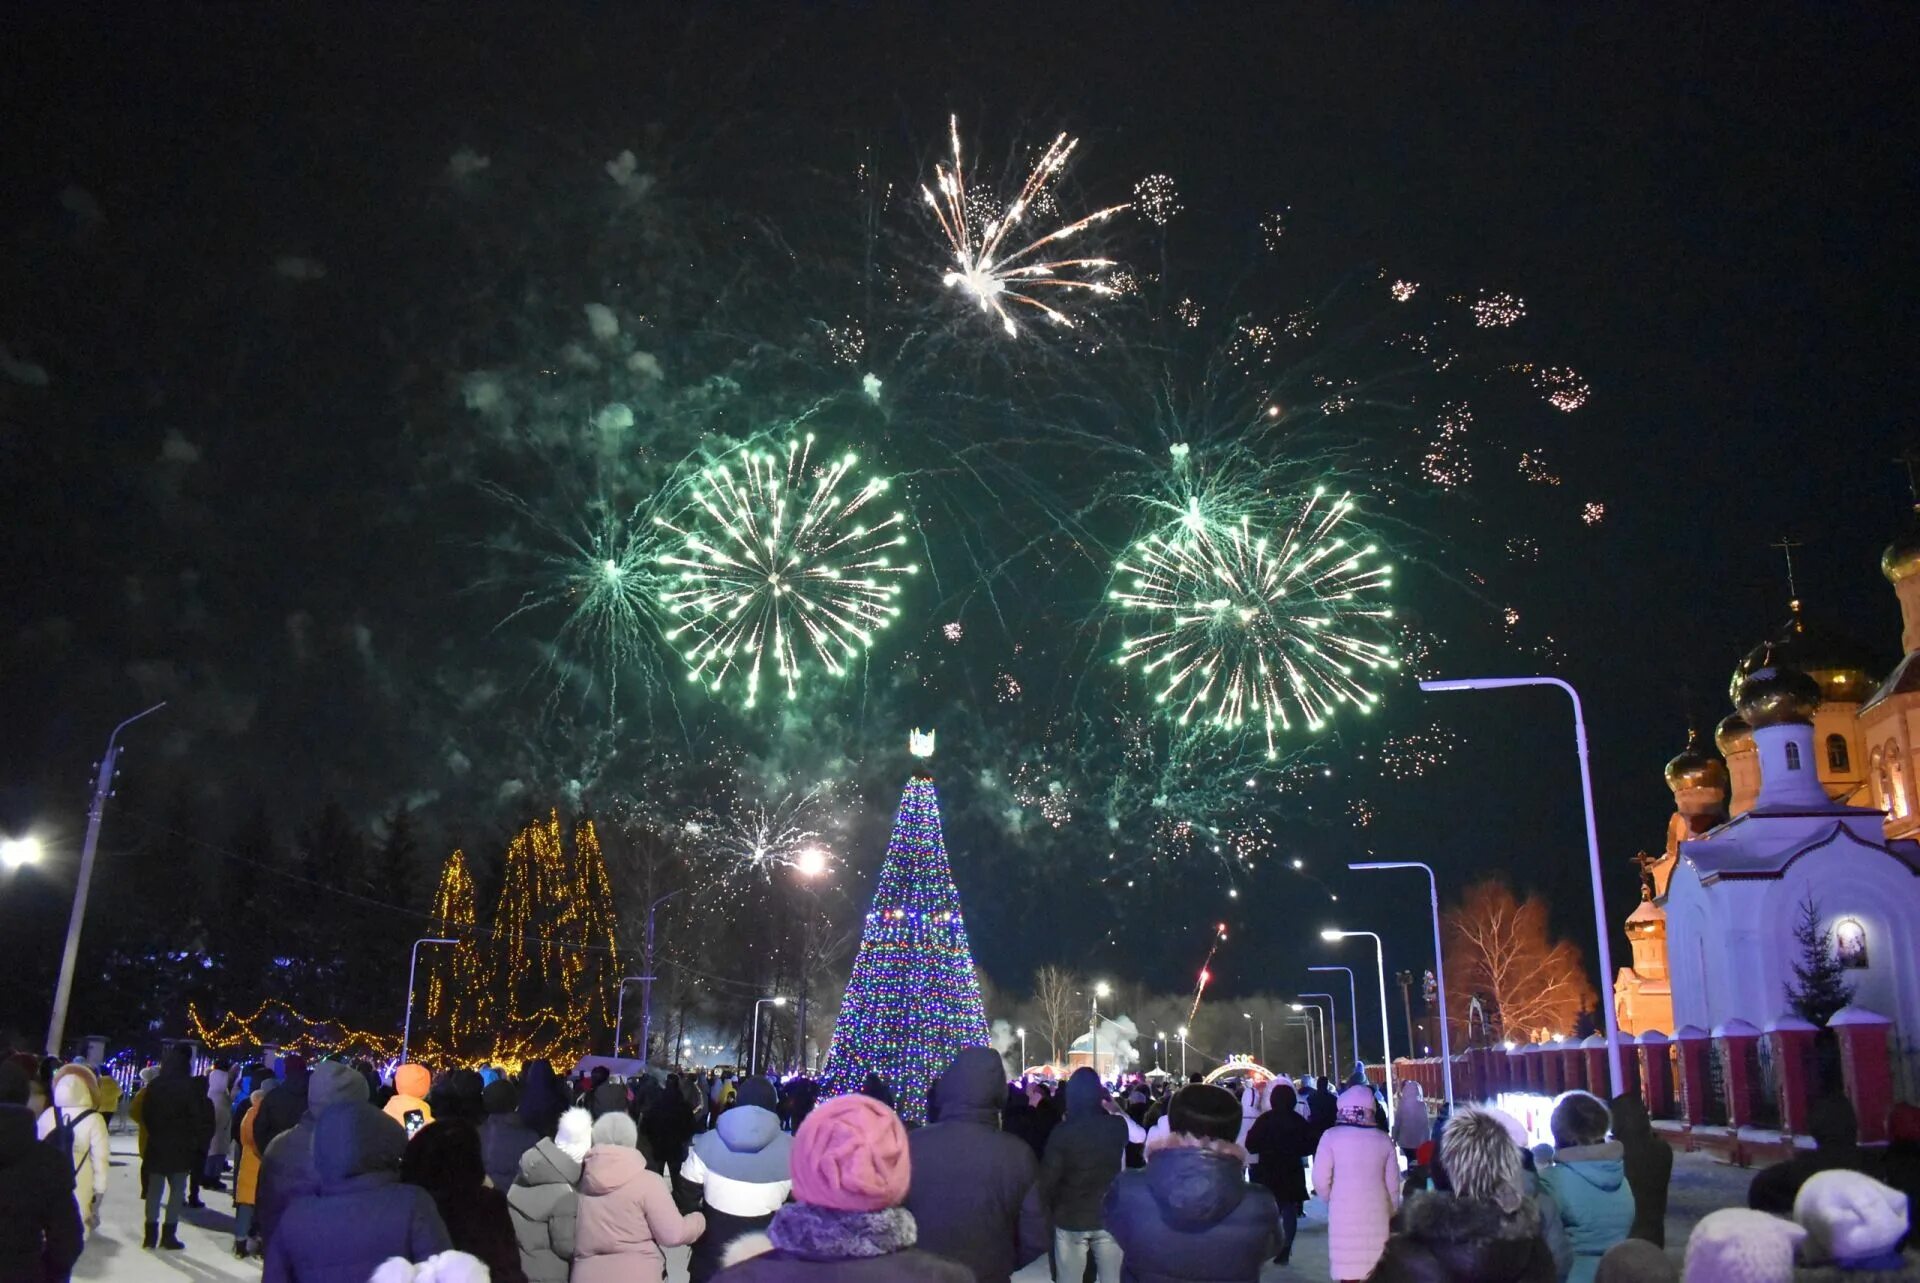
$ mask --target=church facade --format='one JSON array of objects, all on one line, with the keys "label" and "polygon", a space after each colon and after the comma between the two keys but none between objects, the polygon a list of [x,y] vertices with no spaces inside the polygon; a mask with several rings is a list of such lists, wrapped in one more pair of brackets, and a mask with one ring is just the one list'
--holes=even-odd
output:
[{"label": "church facade", "polygon": [[1891,1019],[1895,1073],[1911,1094],[1920,1088],[1920,609],[1920,524],[1919,520],[1883,554],[1881,569],[1898,594],[1903,618],[1903,660],[1879,682],[1859,648],[1803,619],[1798,601],[1787,626],[1740,661],[1729,688],[1736,709],[1715,730],[1716,756],[1694,741],[1665,768],[1676,803],[1662,852],[1641,857],[1644,896],[1625,924],[1634,960],[1615,977],[1614,1001],[1623,1033],[1672,1032],[1687,1025],[1711,1032],[1741,1021],[1761,1031],[1788,1012],[1786,992],[1798,954],[1792,934],[1806,904],[1812,902],[1854,989],[1853,1006]]}]

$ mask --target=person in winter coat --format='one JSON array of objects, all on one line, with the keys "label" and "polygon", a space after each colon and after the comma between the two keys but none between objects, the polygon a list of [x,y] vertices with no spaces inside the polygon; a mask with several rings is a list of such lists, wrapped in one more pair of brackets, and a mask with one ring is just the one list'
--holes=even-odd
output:
[{"label": "person in winter coat", "polygon": [[791,1188],[789,1163],[793,1137],[780,1130],[774,1089],[764,1078],[748,1077],[735,1090],[735,1104],[719,1115],[713,1129],[694,1138],[682,1169],[685,1180],[700,1187],[708,1232],[696,1243],[689,1264],[689,1283],[704,1283],[718,1271],[726,1244],[743,1234],[767,1228],[775,1211],[786,1201]]},{"label": "person in winter coat", "polygon": [[316,1165],[314,1143],[318,1119],[329,1109],[342,1105],[367,1103],[365,1080],[346,1063],[325,1060],[314,1066],[306,1080],[306,1111],[297,1124],[274,1137],[261,1155],[255,1195],[254,1231],[263,1244],[270,1247],[280,1219],[295,1200],[317,1192],[320,1182]]},{"label": "person in winter coat", "polygon": [[434,1114],[426,1098],[432,1089],[431,1075],[425,1066],[413,1063],[404,1063],[396,1069],[393,1076],[394,1093],[383,1107],[383,1112],[402,1125],[410,1136],[434,1120]]},{"label": "person in winter coat", "polygon": [[431,1121],[462,1120],[477,1128],[484,1122],[486,1115],[484,1100],[484,1081],[477,1071],[462,1067],[446,1069],[431,1085],[426,1095]]},{"label": "person in winter coat", "polygon": [[263,1283],[364,1283],[380,1264],[395,1255],[416,1262],[451,1248],[450,1237],[429,1193],[399,1181],[399,1168],[408,1140],[403,1127],[367,1102],[357,1102],[328,1106],[317,1116],[313,1139],[314,1164],[319,1180],[318,1192],[297,1199],[286,1210],[267,1247]]},{"label": "person in winter coat", "polygon": [[503,1192],[512,1185],[519,1170],[520,1159],[539,1139],[526,1124],[517,1111],[517,1094],[512,1083],[504,1079],[498,1079],[484,1087],[483,1099],[486,1115],[479,1132],[486,1174],[493,1187]]},{"label": "person in winter coat", "polygon": [[549,1061],[545,1059],[533,1059],[523,1067],[518,1112],[536,1137],[553,1137],[559,1120],[568,1107],[563,1089]]},{"label": "person in winter coat", "polygon": [[681,1172],[694,1132],[694,1116],[679,1075],[668,1075],[664,1089],[646,1109],[640,1121],[642,1135],[670,1185]]},{"label": "person in winter coat", "polygon": [[1549,1121],[1555,1142],[1554,1163],[1538,1174],[1541,1187],[1554,1199],[1573,1251],[1572,1269],[1565,1277],[1573,1283],[1594,1283],[1599,1258],[1613,1245],[1629,1236],[1636,1214],[1634,1195],[1626,1182],[1623,1145],[1606,1137],[1612,1119],[1604,1102],[1584,1092],[1568,1092],[1556,1105]]},{"label": "person in winter coat", "polygon": [[95,1073],[85,1064],[70,1064],[57,1071],[52,1082],[52,1104],[37,1118],[37,1135],[44,1141],[60,1125],[70,1130],[73,1142],[70,1156],[75,1202],[88,1231],[98,1228],[100,1203],[105,1197],[110,1169],[110,1141],[106,1118],[96,1106],[97,1090]]},{"label": "person in winter coat", "polygon": [[1384,1283],[1554,1283],[1558,1273],[1535,1206],[1524,1192],[1520,1154],[1499,1119],[1486,1111],[1470,1108],[1457,1112],[1444,1134],[1444,1162],[1453,1182],[1453,1193],[1421,1192],[1409,1199],[1401,1210],[1398,1226],[1368,1279]]},{"label": "person in winter coat", "polygon": [[1205,1280],[1209,1283],[1252,1283],[1275,1250],[1278,1210],[1269,1191],[1246,1180],[1247,1153],[1235,1141],[1241,1122],[1240,1104],[1224,1088],[1192,1084],[1175,1095],[1168,1110],[1169,1133],[1146,1143],[1146,1168],[1124,1171],[1116,1177],[1104,1200],[1102,1221],[1123,1252],[1123,1277],[1131,1283],[1178,1283],[1185,1280]]},{"label": "person in winter coat", "polygon": [[234,1186],[235,1221],[233,1234],[235,1258],[241,1259],[258,1250],[259,1244],[254,1232],[259,1175],[263,1159],[257,1143],[257,1126],[264,1097],[279,1084],[269,1073],[251,1091],[240,1119],[240,1155]]},{"label": "person in winter coat", "polygon": [[431,1195],[455,1250],[473,1255],[485,1264],[494,1283],[527,1283],[505,1192],[488,1186],[479,1132],[469,1121],[443,1117],[417,1133],[408,1143],[400,1167],[400,1181],[426,1190]]},{"label": "person in winter coat", "polygon": [[[191,1049],[183,1043],[167,1048],[159,1074],[145,1090],[143,1117],[148,1139],[141,1171],[146,1194],[143,1247],[182,1250],[185,1245],[178,1239],[177,1229],[190,1174],[202,1166],[207,1145],[202,1112],[209,1106],[204,1087],[197,1087],[191,1073]],[[160,1221],[162,1195],[166,1198],[164,1233]]]},{"label": "person in winter coat", "polygon": [[1284,1081],[1276,1083],[1269,1094],[1269,1109],[1258,1118],[1248,1136],[1247,1147],[1255,1162],[1250,1177],[1274,1195],[1279,1213],[1279,1240],[1275,1263],[1288,1264],[1300,1214],[1307,1197],[1305,1164],[1315,1150],[1312,1126],[1298,1111],[1294,1088]]},{"label": "person in winter coat", "polygon": [[1799,1253],[1803,1267],[1795,1275],[1796,1283],[1838,1283],[1842,1280],[1874,1279],[1880,1283],[1909,1283],[1920,1278],[1920,1251],[1900,1249],[1909,1225],[1908,1199],[1903,1193],[1856,1171],[1834,1169],[1809,1177],[1795,1199],[1795,1221],[1807,1231]]},{"label": "person in winter coat", "polygon": [[0,1062],[0,1279],[25,1283],[64,1283],[84,1244],[84,1232],[74,1194],[73,1172],[63,1157],[36,1137],[36,1114],[28,1105],[31,1095],[28,1077],[22,1067],[9,1060]]},{"label": "person in winter coat", "polygon": [[1314,1129],[1316,1146],[1322,1136],[1338,1122],[1338,1103],[1327,1076],[1319,1076],[1308,1089],[1306,1095],[1309,1112],[1309,1120]]},{"label": "person in winter coat", "polygon": [[233,1082],[232,1075],[225,1062],[218,1062],[207,1074],[208,1095],[214,1114],[214,1130],[208,1146],[202,1181],[202,1189],[221,1191],[225,1189],[221,1178],[226,1169],[230,1146]]},{"label": "person in winter coat", "polygon": [[1104,1226],[1102,1210],[1107,1192],[1122,1169],[1129,1133],[1125,1120],[1109,1110],[1107,1092],[1093,1068],[1084,1065],[1073,1072],[1065,1085],[1066,1117],[1048,1136],[1038,1182],[1040,1201],[1053,1226],[1052,1247],[1060,1279],[1080,1280],[1091,1257],[1099,1283],[1119,1283],[1122,1261],[1120,1246]]},{"label": "person in winter coat", "polygon": [[648,1169],[638,1147],[638,1129],[626,1113],[609,1113],[594,1122],[593,1144],[582,1163],[571,1283],[661,1283],[665,1276],[664,1248],[692,1243],[701,1238],[707,1219],[699,1212],[681,1215],[663,1178]]},{"label": "person in winter coat", "polygon": [[1801,1153],[1757,1172],[1749,1187],[1747,1202],[1749,1209],[1790,1217],[1800,1186],[1813,1175],[1824,1170],[1845,1169],[1876,1175],[1874,1158],[1859,1147],[1857,1114],[1847,1097],[1833,1093],[1816,1100],[1808,1110],[1808,1132],[1815,1142],[1814,1151]]},{"label": "person in winter coat", "polygon": [[1645,1104],[1640,1095],[1629,1093],[1614,1098],[1610,1105],[1613,1135],[1622,1146],[1625,1175],[1635,1203],[1635,1216],[1629,1235],[1663,1248],[1665,1244],[1665,1219],[1674,1152],[1666,1142],[1655,1136]]},{"label": "person in winter coat", "polygon": [[905,1205],[917,1224],[921,1248],[967,1266],[978,1283],[1004,1283],[1018,1267],[1047,1251],[1047,1225],[1036,1183],[1037,1165],[1027,1144],[1000,1131],[1000,1109],[1007,1081],[1001,1054],[988,1046],[964,1046],[937,1082],[939,1120],[910,1134],[912,1178]]},{"label": "person in winter coat", "polygon": [[892,1089],[876,1071],[868,1071],[860,1089],[861,1093],[884,1104],[890,1109],[895,1108],[895,1101]]},{"label": "person in winter coat", "polygon": [[218,1138],[217,1113],[212,1100],[210,1082],[207,1075],[197,1075],[192,1079],[197,1095],[195,1111],[199,1148],[188,1174],[188,1195],[185,1206],[196,1210],[206,1207],[200,1196],[209,1154]]},{"label": "person in winter coat", "polygon": [[1391,1219],[1401,1200],[1399,1173],[1393,1141],[1376,1126],[1376,1100],[1369,1086],[1353,1085],[1340,1092],[1335,1125],[1320,1138],[1314,1155],[1313,1176],[1316,1193],[1328,1203],[1328,1244],[1332,1274],[1335,1280],[1363,1280],[1375,1266],[1387,1241]]},{"label": "person in winter coat", "polygon": [[1401,1081],[1393,1122],[1393,1140],[1409,1164],[1414,1163],[1417,1151],[1431,1136],[1431,1124],[1419,1082],[1409,1078]]},{"label": "person in winter coat", "polygon": [[778,1209],[764,1233],[743,1235],[728,1248],[720,1283],[971,1283],[973,1276],[967,1267],[918,1248],[915,1217],[903,1206],[912,1183],[912,1152],[907,1133],[893,1110],[870,1096],[857,1093],[824,1101],[810,1112],[793,1137],[792,1164],[794,1203]]},{"label": "person in winter coat", "polygon": [[308,1067],[303,1056],[289,1054],[282,1061],[279,1087],[270,1094],[256,1128],[258,1143],[263,1154],[279,1134],[296,1126],[307,1111]]},{"label": "person in winter coat", "polygon": [[575,1252],[578,1197],[582,1161],[591,1146],[592,1119],[586,1110],[571,1109],[560,1119],[555,1138],[542,1137],[522,1155],[517,1176],[506,1198],[518,1242],[523,1270],[530,1283],[567,1283]]}]

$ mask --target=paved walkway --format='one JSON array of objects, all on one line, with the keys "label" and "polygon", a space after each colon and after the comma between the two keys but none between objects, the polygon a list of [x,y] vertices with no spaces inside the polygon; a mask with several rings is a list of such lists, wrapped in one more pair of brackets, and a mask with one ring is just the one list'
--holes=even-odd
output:
[{"label": "paved walkway", "polygon": [[[230,1194],[206,1192],[206,1209],[186,1211],[179,1234],[188,1247],[182,1252],[144,1251],[140,1246],[142,1209],[138,1197],[138,1166],[132,1134],[113,1136],[114,1161],[100,1230],[92,1236],[73,1274],[75,1280],[109,1280],[113,1283],[258,1283],[262,1271],[258,1260],[240,1261],[232,1257],[232,1208]],[[1752,1171],[1727,1166],[1705,1154],[1677,1155],[1670,1193],[1667,1252],[1678,1263],[1693,1225],[1706,1214],[1721,1207],[1743,1206]],[[1290,1267],[1267,1266],[1262,1283],[1328,1283],[1325,1206],[1317,1201],[1308,1204]],[[685,1283],[686,1248],[669,1251],[668,1283]],[[1022,1283],[1048,1283],[1049,1271],[1043,1260],[1014,1275]]]}]

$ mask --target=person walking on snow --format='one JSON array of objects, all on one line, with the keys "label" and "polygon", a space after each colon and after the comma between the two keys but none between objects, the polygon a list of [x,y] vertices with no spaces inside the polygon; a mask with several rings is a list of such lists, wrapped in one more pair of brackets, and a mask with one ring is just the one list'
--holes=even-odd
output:
[{"label": "person walking on snow", "polygon": [[[207,1144],[201,1111],[209,1105],[203,1088],[197,1088],[191,1073],[191,1049],[184,1043],[167,1048],[159,1073],[144,1092],[143,1121],[148,1135],[142,1170],[145,1198],[144,1247],[183,1251],[184,1246],[176,1232],[190,1174],[203,1164]],[[166,1199],[164,1233],[160,1222],[162,1194]]]},{"label": "person walking on snow", "polygon": [[84,1064],[70,1064],[57,1071],[52,1082],[52,1104],[38,1117],[37,1134],[44,1141],[58,1128],[64,1128],[72,1137],[70,1161],[76,1206],[88,1233],[98,1228],[100,1203],[105,1197],[110,1169],[110,1143],[106,1117],[96,1107],[97,1081],[92,1070]]},{"label": "person walking on snow", "polygon": [[1345,1088],[1337,1098],[1336,1123],[1320,1137],[1313,1164],[1314,1191],[1327,1203],[1329,1259],[1335,1281],[1363,1281],[1377,1264],[1389,1235],[1391,1219],[1401,1200],[1398,1164],[1392,1140],[1376,1124],[1377,1103],[1370,1087],[1358,1084]]}]

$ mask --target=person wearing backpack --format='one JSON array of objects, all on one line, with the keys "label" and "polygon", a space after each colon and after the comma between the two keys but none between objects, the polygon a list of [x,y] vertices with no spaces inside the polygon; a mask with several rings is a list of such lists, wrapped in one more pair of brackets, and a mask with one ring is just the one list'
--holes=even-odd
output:
[{"label": "person wearing backpack", "polygon": [[89,1233],[99,1226],[99,1208],[106,1192],[110,1163],[110,1144],[106,1118],[96,1107],[97,1078],[92,1070],[82,1063],[63,1066],[53,1077],[51,1105],[38,1117],[37,1134],[57,1153],[64,1155],[73,1175],[75,1201],[85,1229]]}]

